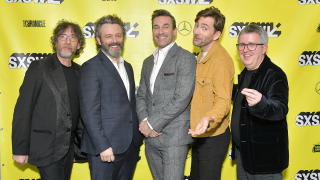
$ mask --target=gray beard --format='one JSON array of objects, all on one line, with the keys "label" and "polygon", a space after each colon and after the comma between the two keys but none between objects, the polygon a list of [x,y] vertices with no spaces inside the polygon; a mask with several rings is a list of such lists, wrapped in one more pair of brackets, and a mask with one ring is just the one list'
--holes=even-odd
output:
[{"label": "gray beard", "polygon": [[122,47],[119,47],[121,48],[115,51],[113,51],[109,48],[105,48],[103,45],[102,48],[108,55],[112,57],[117,58],[121,55],[122,49]]},{"label": "gray beard", "polygon": [[60,50],[57,49],[57,53],[60,57],[64,58],[68,58],[68,59],[72,58],[72,57],[74,53],[75,52],[70,51],[69,53],[65,53]]}]

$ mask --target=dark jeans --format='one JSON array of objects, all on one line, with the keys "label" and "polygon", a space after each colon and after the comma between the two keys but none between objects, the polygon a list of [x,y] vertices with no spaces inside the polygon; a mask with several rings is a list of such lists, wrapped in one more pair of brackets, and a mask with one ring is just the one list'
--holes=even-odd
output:
[{"label": "dark jeans", "polygon": [[74,152],[74,145],[73,141],[70,145],[69,150],[65,157],[58,161],[50,165],[42,167],[37,167],[39,171],[41,178],[41,180],[70,180],[71,172],[73,164]]},{"label": "dark jeans", "polygon": [[208,137],[204,138],[194,138],[194,141],[192,149],[192,158],[191,171],[190,180],[220,180],[221,176],[222,163],[223,163],[226,153],[227,153],[230,141],[230,131],[229,126],[224,133],[217,136]]}]

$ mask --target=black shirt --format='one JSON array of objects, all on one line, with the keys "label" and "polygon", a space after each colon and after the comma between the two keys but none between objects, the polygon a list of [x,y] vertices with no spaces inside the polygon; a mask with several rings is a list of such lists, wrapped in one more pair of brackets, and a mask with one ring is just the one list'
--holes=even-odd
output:
[{"label": "black shirt", "polygon": [[67,67],[63,65],[62,64],[64,74],[66,79],[68,91],[69,100],[71,109],[72,117],[72,125],[71,132],[73,132],[74,133],[77,127],[78,122],[80,113],[80,107],[78,93],[77,89],[78,87],[78,77],[76,73],[76,70],[73,64],[71,67]]},{"label": "black shirt", "polygon": [[237,96],[234,102],[233,107],[233,111],[231,121],[231,129],[233,141],[234,141],[236,146],[239,147],[240,147],[240,120],[241,106],[242,102],[245,97],[241,92],[243,89],[248,87],[252,76],[257,70],[253,70],[251,71],[247,71],[244,78],[243,82],[239,88],[238,93],[237,91]]}]

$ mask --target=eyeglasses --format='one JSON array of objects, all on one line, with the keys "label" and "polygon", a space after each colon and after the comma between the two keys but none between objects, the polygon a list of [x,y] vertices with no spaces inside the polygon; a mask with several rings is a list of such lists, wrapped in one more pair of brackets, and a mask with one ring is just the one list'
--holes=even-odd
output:
[{"label": "eyeglasses", "polygon": [[259,45],[263,45],[265,44],[260,44],[252,43],[246,44],[240,43],[242,44],[236,44],[237,48],[239,51],[243,51],[247,45],[248,50],[252,51],[256,50],[258,44]]},{"label": "eyeglasses", "polygon": [[69,36],[63,34],[61,35],[59,35],[58,38],[60,41],[66,41],[68,37],[69,37],[70,41],[75,42],[79,39],[77,37],[73,35]]}]

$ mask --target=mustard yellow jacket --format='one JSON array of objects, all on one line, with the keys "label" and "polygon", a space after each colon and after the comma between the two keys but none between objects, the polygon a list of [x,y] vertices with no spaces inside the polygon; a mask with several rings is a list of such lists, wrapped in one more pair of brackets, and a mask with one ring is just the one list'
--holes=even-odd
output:
[{"label": "mustard yellow jacket", "polygon": [[202,52],[198,55],[197,60],[198,61],[197,66],[196,76],[195,89],[191,103],[191,112],[190,125],[192,130],[194,131],[197,124],[204,117],[208,117],[213,116],[216,118],[212,121],[210,121],[210,126],[204,134],[195,137],[206,137],[215,136],[223,133],[227,128],[229,124],[229,115],[231,103],[232,90],[233,86],[234,70],[234,64],[232,59],[224,47],[223,48],[217,40],[214,44],[201,62],[199,62],[202,56]]}]

